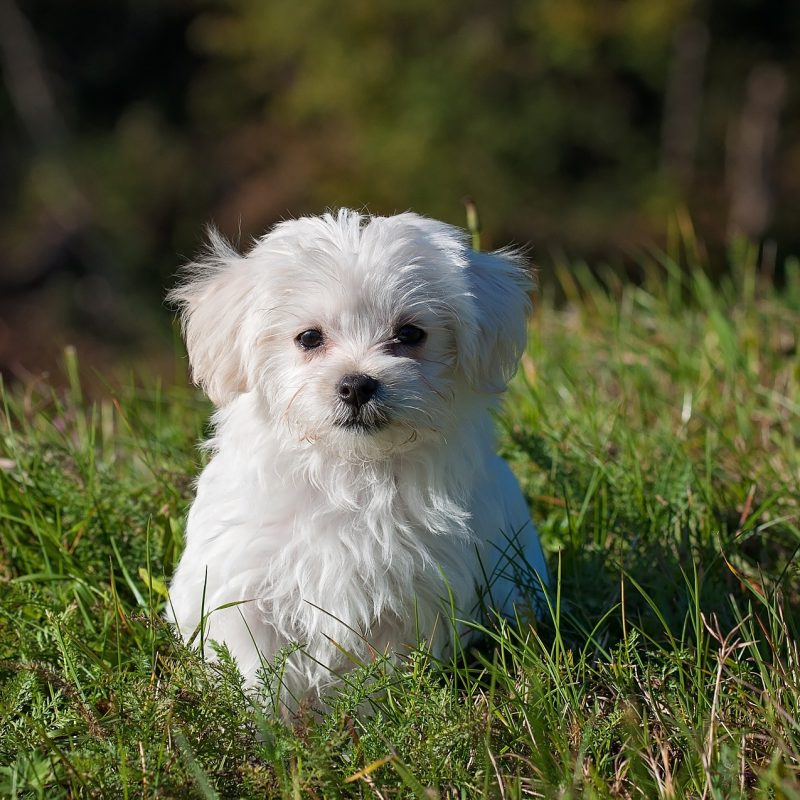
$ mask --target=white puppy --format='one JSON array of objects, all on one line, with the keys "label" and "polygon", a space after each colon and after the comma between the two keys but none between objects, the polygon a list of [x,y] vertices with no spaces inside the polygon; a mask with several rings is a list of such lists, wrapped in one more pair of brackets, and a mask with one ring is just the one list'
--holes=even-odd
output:
[{"label": "white puppy", "polygon": [[225,642],[249,685],[286,645],[299,641],[302,650],[289,655],[280,676],[282,698],[288,702],[319,698],[343,671],[379,652],[397,653],[425,639],[435,655],[444,655],[452,641],[452,620],[474,620],[482,596],[493,610],[513,615],[515,602],[525,602],[513,578],[521,571],[547,577],[542,552],[516,479],[494,450],[492,410],[525,348],[530,278],[520,259],[509,252],[477,253],[470,249],[463,231],[411,213],[376,218],[346,210],[279,224],[242,257],[212,231],[208,253],[190,267],[186,281],[170,294],[180,305],[193,376],[216,405],[210,462],[201,474],[188,520],[186,548],[170,587],[170,616],[185,639]]}]

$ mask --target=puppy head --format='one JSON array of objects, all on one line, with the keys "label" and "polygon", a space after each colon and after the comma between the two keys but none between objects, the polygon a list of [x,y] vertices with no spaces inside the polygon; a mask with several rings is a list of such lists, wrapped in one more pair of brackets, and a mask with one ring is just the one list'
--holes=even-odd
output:
[{"label": "puppy head", "polygon": [[187,270],[187,280],[169,295],[179,305],[194,379],[220,407],[244,392],[257,391],[266,400],[272,420],[295,439],[365,455],[394,451],[445,433],[452,426],[462,396],[502,392],[525,345],[530,277],[519,257],[507,252],[487,254],[471,252],[463,231],[410,213],[389,217],[371,217],[346,211],[280,223],[242,257],[212,230],[207,253]]}]

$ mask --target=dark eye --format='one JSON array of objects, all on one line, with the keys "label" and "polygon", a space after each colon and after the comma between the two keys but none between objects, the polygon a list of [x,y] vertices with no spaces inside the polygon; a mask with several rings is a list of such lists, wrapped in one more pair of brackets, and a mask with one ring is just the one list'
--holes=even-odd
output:
[{"label": "dark eye", "polygon": [[324,339],[321,331],[314,329],[309,329],[299,334],[296,338],[296,340],[301,348],[308,350],[320,347],[323,343]]},{"label": "dark eye", "polygon": [[415,325],[407,324],[399,328],[395,335],[396,340],[403,345],[412,346],[419,345],[425,339],[426,335],[425,331]]}]

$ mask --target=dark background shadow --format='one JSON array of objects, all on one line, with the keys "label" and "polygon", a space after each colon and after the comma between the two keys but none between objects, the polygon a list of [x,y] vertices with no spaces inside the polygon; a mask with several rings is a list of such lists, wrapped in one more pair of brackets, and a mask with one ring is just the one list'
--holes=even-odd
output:
[{"label": "dark background shadow", "polygon": [[723,269],[722,251],[736,234],[765,242],[761,269],[779,272],[784,252],[797,252],[800,170],[800,99],[790,76],[800,74],[800,5],[780,0],[681,2],[563,0],[559,2],[416,2],[355,3],[224,0],[78,0],[68,3],[0,0],[0,366],[7,379],[26,379],[54,366],[67,343],[76,343],[85,371],[145,362],[148,370],[173,377],[169,319],[161,301],[178,265],[198,249],[204,223],[213,219],[227,236],[243,244],[280,218],[346,205],[387,213],[408,208],[463,225],[462,196],[473,195],[482,209],[487,246],[531,242],[546,283],[549,263],[561,254],[611,264],[620,275],[633,277],[640,248],[663,243],[674,212],[686,208],[709,252],[712,269]]}]

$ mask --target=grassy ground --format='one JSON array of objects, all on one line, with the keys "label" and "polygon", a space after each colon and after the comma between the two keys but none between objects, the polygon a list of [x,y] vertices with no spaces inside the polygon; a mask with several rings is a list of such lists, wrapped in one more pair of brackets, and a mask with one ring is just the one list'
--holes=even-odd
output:
[{"label": "grassy ground", "polygon": [[[800,670],[798,664],[800,445],[800,264],[787,264],[788,286],[780,292],[760,284],[747,249],[734,255],[732,276],[716,287],[705,277],[693,247],[675,247],[676,258],[644,259],[642,286],[619,285],[610,274],[601,289],[580,265],[557,270],[569,303],[560,311],[544,296],[531,331],[531,344],[501,421],[502,447],[529,496],[558,584],[552,618],[535,627],[494,630],[490,644],[438,669],[421,652],[395,673],[378,662],[358,670],[328,716],[289,729],[249,704],[229,663],[212,672],[176,643],[161,619],[165,581],[177,559],[207,406],[188,389],[125,391],[90,407],[73,376],[71,391],[57,394],[41,384],[7,393],[0,466],[0,797],[415,797],[595,797],[800,798]],[[360,713],[367,678],[379,687],[371,716]]]}]

